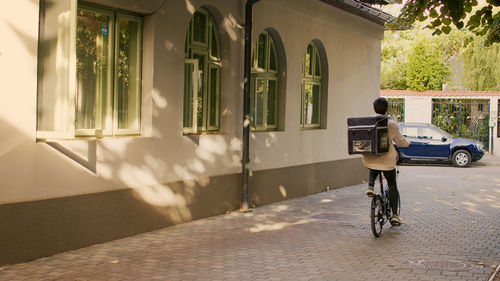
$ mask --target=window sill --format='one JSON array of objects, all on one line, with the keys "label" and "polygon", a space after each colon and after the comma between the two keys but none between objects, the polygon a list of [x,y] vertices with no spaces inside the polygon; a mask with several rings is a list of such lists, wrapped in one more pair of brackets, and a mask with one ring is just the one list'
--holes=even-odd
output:
[{"label": "window sill", "polygon": [[301,127],[300,130],[302,131],[317,130],[326,130],[326,128],[316,127]]},{"label": "window sill", "polygon": [[36,142],[45,143],[52,142],[71,141],[82,141],[89,140],[87,141],[99,140],[116,139],[133,138],[152,138],[151,136],[135,135],[118,135],[116,136],[77,136],[73,138],[67,138],[69,139],[61,138],[38,138],[37,137]]},{"label": "window sill", "polygon": [[284,132],[284,130],[275,129],[271,129],[253,130],[251,128],[250,132],[253,133],[263,133],[278,132]]},{"label": "window sill", "polygon": [[182,135],[185,136],[191,136],[208,135],[224,135],[228,134],[226,132],[214,131],[209,131],[207,132],[198,132],[194,133],[188,132],[183,132]]}]

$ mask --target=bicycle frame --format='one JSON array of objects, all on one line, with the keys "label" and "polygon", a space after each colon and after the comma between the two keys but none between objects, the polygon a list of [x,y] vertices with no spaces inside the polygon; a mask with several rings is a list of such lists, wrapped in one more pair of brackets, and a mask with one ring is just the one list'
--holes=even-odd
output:
[{"label": "bicycle frame", "polygon": [[[380,189],[380,193],[377,193],[373,196],[371,204],[371,212],[370,214],[372,227],[372,231],[375,237],[379,237],[386,222],[391,221],[391,207],[389,195],[389,187],[387,182],[384,186],[382,176],[382,172],[379,172],[378,176],[379,178]],[[396,170],[396,177],[399,172],[400,171]]]}]

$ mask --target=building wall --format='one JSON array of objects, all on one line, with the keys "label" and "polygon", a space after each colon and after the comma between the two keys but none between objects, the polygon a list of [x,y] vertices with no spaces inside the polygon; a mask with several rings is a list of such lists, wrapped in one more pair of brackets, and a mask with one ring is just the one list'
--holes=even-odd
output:
[{"label": "building wall", "polygon": [[[243,59],[243,24],[244,1],[210,0],[168,0],[158,11],[143,18],[143,42],[142,135],[138,137],[36,141],[37,87],[38,1],[20,0],[0,3],[0,36],[9,39],[0,41],[0,158],[0,228],[2,232],[0,239],[0,265],[23,261],[212,215],[239,208],[240,196]],[[305,0],[269,0],[260,2],[254,6],[254,40],[263,29],[272,28],[280,35],[286,55],[286,97],[284,101],[284,130],[272,132],[256,132],[251,134],[251,160],[250,199],[255,206],[338,187],[360,183],[366,177],[360,158],[347,156],[346,117],[371,115],[371,101],[378,95],[379,83],[380,41],[383,36],[383,27],[320,2]],[[220,33],[222,66],[221,79],[221,134],[182,135],[182,107],[184,80],[184,44],[187,29],[192,13],[203,5],[215,18]],[[321,41],[326,53],[328,69],[327,125],[325,129],[303,130],[299,129],[302,61],[308,43],[314,39]],[[111,4],[117,1],[95,0],[100,3]]]}]

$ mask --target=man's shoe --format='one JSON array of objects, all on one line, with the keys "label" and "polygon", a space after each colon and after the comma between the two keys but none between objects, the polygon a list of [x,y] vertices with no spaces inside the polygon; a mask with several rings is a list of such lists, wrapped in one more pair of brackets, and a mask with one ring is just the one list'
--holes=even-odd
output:
[{"label": "man's shoe", "polygon": [[398,215],[394,214],[393,214],[391,218],[391,224],[395,226],[398,226],[402,224],[402,222]]},{"label": "man's shoe", "polygon": [[369,186],[366,191],[365,194],[369,197],[373,197],[374,195],[374,188],[370,186]]}]

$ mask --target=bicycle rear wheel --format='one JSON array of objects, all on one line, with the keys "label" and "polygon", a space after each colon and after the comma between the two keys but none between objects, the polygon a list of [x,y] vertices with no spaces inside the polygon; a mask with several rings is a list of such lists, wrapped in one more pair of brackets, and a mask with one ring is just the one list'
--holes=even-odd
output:
[{"label": "bicycle rear wheel", "polygon": [[381,201],[380,195],[376,195],[372,200],[370,214],[371,226],[372,232],[375,237],[380,237],[382,231],[384,216],[382,200]]}]

